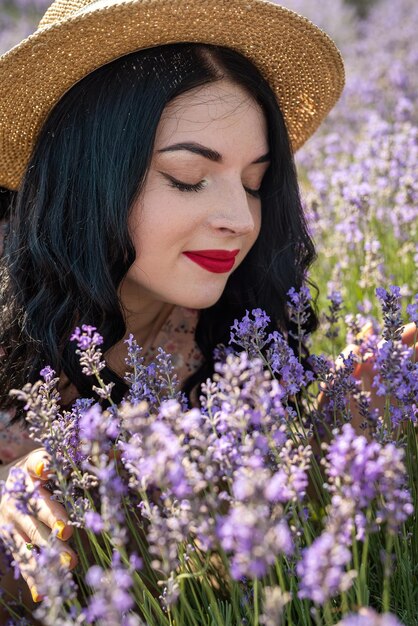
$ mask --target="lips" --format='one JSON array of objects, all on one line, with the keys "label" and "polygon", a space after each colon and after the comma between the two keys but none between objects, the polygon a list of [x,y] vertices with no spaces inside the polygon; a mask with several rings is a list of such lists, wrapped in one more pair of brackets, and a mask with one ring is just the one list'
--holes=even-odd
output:
[{"label": "lips", "polygon": [[234,251],[222,250],[207,250],[189,251],[182,253],[192,261],[208,271],[215,273],[224,273],[228,272],[233,268],[237,254],[239,253],[239,249]]}]

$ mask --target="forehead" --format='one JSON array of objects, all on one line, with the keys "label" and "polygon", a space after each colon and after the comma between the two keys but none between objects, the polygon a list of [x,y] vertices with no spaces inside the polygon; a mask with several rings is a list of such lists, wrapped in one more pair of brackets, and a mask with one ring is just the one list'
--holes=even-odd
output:
[{"label": "forehead", "polygon": [[261,148],[267,143],[267,126],[264,114],[261,107],[256,101],[245,89],[225,79],[212,83],[204,85],[179,96],[169,103],[164,110],[157,130],[156,141],[157,148],[166,143],[173,140],[180,141],[196,136],[211,138],[212,141],[232,138],[244,140],[243,134],[253,141],[258,137],[256,149]]}]

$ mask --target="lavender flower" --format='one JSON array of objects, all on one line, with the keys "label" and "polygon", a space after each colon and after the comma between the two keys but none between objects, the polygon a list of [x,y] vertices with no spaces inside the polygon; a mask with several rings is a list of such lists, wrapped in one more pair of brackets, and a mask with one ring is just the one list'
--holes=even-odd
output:
[{"label": "lavender flower", "polygon": [[133,583],[132,578],[132,571],[122,565],[119,554],[114,552],[111,567],[105,570],[97,565],[92,566],[88,571],[86,577],[86,582],[92,588],[93,593],[89,600],[88,606],[84,611],[84,620],[88,623],[101,623],[110,626],[127,626],[133,623],[129,619],[129,612],[134,607],[134,602],[131,593]]},{"label": "lavender flower", "polygon": [[418,363],[414,362],[413,355],[413,349],[405,345],[399,340],[388,340],[378,348],[373,368],[376,373],[373,382],[377,395],[391,397],[396,400],[396,406],[392,399],[390,410],[391,426],[396,427],[404,420],[410,420],[415,423],[418,417]]},{"label": "lavender flower", "polygon": [[[66,411],[61,415],[57,416],[56,420],[56,424],[60,431],[61,440],[60,442],[63,453],[61,460],[63,471],[74,469],[74,467],[81,467],[89,451],[88,447],[84,447],[88,440],[88,436],[84,440],[84,433],[81,432],[81,423],[83,423],[85,429],[86,421],[91,419],[85,416],[93,408],[94,399],[77,398],[74,403],[70,411]],[[91,436],[91,427],[89,433]]]},{"label": "lavender flower", "polygon": [[144,401],[148,402],[150,411],[158,411],[160,404],[166,400],[173,399],[178,400],[185,411],[188,404],[186,398],[179,388],[179,382],[170,356],[160,347],[155,361],[146,367],[144,359],[141,355],[142,349],[138,345],[132,334],[126,341],[128,351],[128,355],[125,361],[129,369],[125,376],[125,380],[129,386],[129,391],[125,400],[134,405]]},{"label": "lavender flower", "polygon": [[19,467],[12,467],[9,474],[8,481],[0,481],[0,496],[14,500],[14,505],[18,511],[25,515],[37,515],[38,511],[38,507],[39,493],[36,485],[31,484],[25,471]]},{"label": "lavender flower", "polygon": [[268,336],[269,346],[266,357],[272,371],[277,377],[283,390],[283,403],[287,401],[293,396],[297,394],[313,380],[313,376],[312,372],[306,371],[296,357],[281,333],[276,330]]},{"label": "lavender flower", "polygon": [[393,615],[387,613],[380,615],[370,608],[361,608],[357,614],[351,614],[347,616],[336,625],[339,626],[402,626],[401,622]]},{"label": "lavender flower", "polygon": [[264,626],[282,626],[283,611],[286,604],[290,602],[291,598],[291,594],[283,591],[278,587],[271,587],[265,586],[264,591],[263,612],[259,618],[259,622]]},{"label": "lavender flower", "polygon": [[349,403],[350,395],[354,394],[358,391],[359,383],[353,376],[355,364],[355,358],[353,353],[345,357],[341,357],[339,367],[335,367],[333,363],[322,356],[311,355],[310,361],[317,379],[321,385],[321,390],[327,400],[327,404],[323,414],[328,423],[334,423],[335,426],[350,420],[352,418]]},{"label": "lavender flower", "polygon": [[400,299],[400,288],[396,286],[391,286],[389,292],[380,287],[376,289],[376,293],[381,303],[384,316],[384,322],[383,337],[388,341],[395,341],[400,339],[402,328],[402,321]]},{"label": "lavender flower", "polygon": [[26,413],[26,420],[29,426],[29,431],[33,440],[42,445],[50,452],[58,446],[58,439],[54,434],[54,425],[60,413],[59,400],[60,402],[60,396],[57,390],[57,384],[59,379],[54,377],[55,372],[49,367],[44,367],[41,372],[41,376],[45,379],[37,382],[33,385],[27,383],[22,390],[11,390],[10,394],[23,402]]},{"label": "lavender flower", "polygon": [[311,295],[308,287],[303,285],[298,293],[293,287],[287,293],[289,299],[287,305],[289,314],[289,318],[294,324],[297,329],[297,332],[289,331],[289,335],[300,342],[306,341],[308,334],[306,330],[306,326],[309,320],[311,304]]},{"label": "lavender flower", "polygon": [[[181,501],[168,502],[165,507],[152,504],[147,504],[144,500],[139,506],[142,515],[149,523],[147,530],[147,539],[153,567],[165,574],[167,579],[180,568],[180,552],[190,536],[191,530],[197,522],[193,518],[193,511],[190,502],[185,499]],[[166,594],[165,603],[169,602]],[[174,602],[178,598],[172,596]]]},{"label": "lavender flower", "polygon": [[337,536],[329,532],[324,532],[315,539],[311,546],[304,550],[301,561],[297,565],[297,573],[300,578],[300,584],[298,594],[300,598],[311,598],[315,603],[323,604],[330,598],[349,589],[356,574],[354,570],[346,571],[351,561],[351,551],[345,544],[340,542]]},{"label": "lavender flower", "polygon": [[337,338],[339,334],[338,323],[342,306],[343,301],[341,293],[335,290],[328,294],[328,299],[330,302],[328,313],[324,316],[327,323],[328,327],[325,332],[325,336],[333,340]]},{"label": "lavender flower", "polygon": [[308,485],[308,472],[310,465],[312,450],[310,446],[298,446],[297,448],[292,440],[288,439],[279,451],[277,460],[278,466],[275,470],[272,476],[266,484],[265,489],[266,498],[271,502],[279,502],[283,503],[294,502],[302,502],[306,494],[306,490]]},{"label": "lavender flower", "polygon": [[120,425],[119,418],[111,411],[103,411],[98,404],[87,406],[86,410],[82,411],[78,419],[78,424],[73,424],[77,429],[79,437],[81,441],[81,448],[85,456],[99,452],[104,452],[109,451],[113,440],[116,440],[120,433]]},{"label": "lavender flower", "polygon": [[412,304],[407,305],[406,310],[407,313],[411,322],[415,323],[415,324],[418,328],[418,292],[414,297],[415,302],[411,303]]},{"label": "lavender flower", "polygon": [[222,548],[230,557],[231,576],[236,580],[240,580],[243,576],[252,577],[261,577],[265,575],[277,556],[282,553],[289,555],[293,549],[291,534],[285,519],[271,520],[269,508],[261,505],[255,507],[238,503],[231,508],[229,515],[218,518],[217,532]]},{"label": "lavender flower", "polygon": [[336,435],[330,444],[324,462],[328,478],[330,493],[340,495],[343,502],[348,501],[352,502],[356,509],[356,521],[357,531],[362,535],[366,526],[366,511],[374,501],[376,508],[376,523],[380,525],[386,523],[390,532],[396,533],[400,526],[413,512],[410,494],[406,488],[406,471],[403,461],[404,451],[391,443],[383,445],[375,441],[368,442],[364,436],[357,436],[351,424],[345,424],[340,434]]},{"label": "lavender flower", "polygon": [[231,328],[230,339],[230,344],[235,344],[247,352],[250,358],[254,358],[259,356],[262,350],[268,341],[266,337],[266,329],[271,320],[263,310],[259,309],[255,309],[251,311],[252,320],[248,311],[240,321],[236,320]]},{"label": "lavender flower", "polygon": [[189,494],[191,489],[187,479],[184,462],[184,449],[181,441],[164,418],[169,406],[172,413],[177,414],[181,412],[180,406],[176,401],[172,400],[162,404],[160,416],[143,416],[141,411],[143,407],[139,404],[136,416],[132,409],[129,415],[130,424],[134,425],[135,431],[127,442],[120,441],[119,447],[122,453],[122,462],[130,473],[132,486],[136,486],[141,493],[154,485],[160,489],[167,489],[176,497],[182,498]]},{"label": "lavender flower", "polygon": [[66,564],[61,561],[60,554],[60,550],[56,547],[59,540],[51,534],[48,544],[40,549],[38,554],[35,554],[36,562],[36,569],[32,574],[35,580],[37,588],[44,598],[42,602],[34,613],[34,616],[47,626],[65,626],[67,622],[66,610],[65,607],[67,603],[72,604],[76,603],[77,593],[77,587],[72,575]]},{"label": "lavender flower", "polygon": [[103,344],[103,337],[97,332],[95,327],[85,324],[81,328],[77,327],[70,338],[71,341],[76,341],[78,349],[76,350],[76,354],[79,355],[83,373],[88,376],[97,376],[98,374],[106,365],[102,357],[102,353],[99,346]]},{"label": "lavender flower", "polygon": [[97,479],[98,487],[98,493],[100,505],[100,522],[97,516],[92,517],[87,511],[85,524],[95,524],[96,530],[100,523],[103,525],[103,530],[107,532],[111,542],[114,547],[119,548],[123,547],[127,539],[127,531],[124,514],[123,501],[128,491],[128,487],[119,474],[116,463],[116,460],[107,453],[101,452],[93,456],[93,462],[87,461],[83,462],[83,467],[89,474]]}]

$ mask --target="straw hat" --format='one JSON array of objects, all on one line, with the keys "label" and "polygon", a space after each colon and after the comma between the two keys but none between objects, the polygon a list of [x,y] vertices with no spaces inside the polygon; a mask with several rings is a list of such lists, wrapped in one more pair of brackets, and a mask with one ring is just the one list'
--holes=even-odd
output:
[{"label": "straw hat", "polygon": [[39,130],[56,102],[77,82],[97,68],[119,57],[137,50],[176,42],[199,42],[232,48],[252,61],[268,81],[276,95],[285,119],[293,149],[297,150],[316,129],[340,96],[344,82],[344,69],[340,54],[331,39],[311,22],[289,10],[265,0],[55,0],[46,12],[37,31],[0,58],[0,185],[17,190],[26,167]]}]

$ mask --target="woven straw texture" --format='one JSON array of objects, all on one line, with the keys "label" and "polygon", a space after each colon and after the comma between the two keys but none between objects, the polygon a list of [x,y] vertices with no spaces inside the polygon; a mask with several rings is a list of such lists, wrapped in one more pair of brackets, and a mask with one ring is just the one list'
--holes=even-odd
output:
[{"label": "woven straw texture", "polygon": [[288,10],[264,0],[55,0],[46,13],[35,33],[0,58],[0,185],[13,189],[18,188],[41,126],[54,105],[68,89],[85,76],[105,63],[136,50],[176,42],[198,42],[220,45],[234,49],[253,61],[272,87],[285,118],[293,149],[297,150],[313,133],[338,99],[344,85],[344,70],[339,52],[329,37],[306,19]]}]

